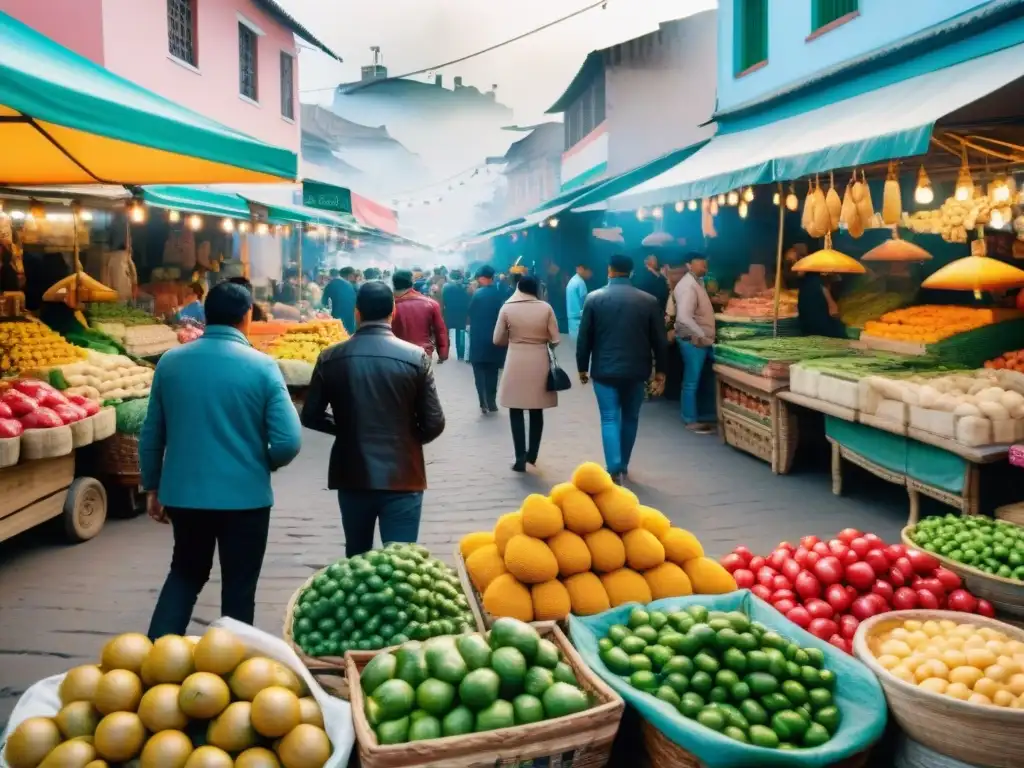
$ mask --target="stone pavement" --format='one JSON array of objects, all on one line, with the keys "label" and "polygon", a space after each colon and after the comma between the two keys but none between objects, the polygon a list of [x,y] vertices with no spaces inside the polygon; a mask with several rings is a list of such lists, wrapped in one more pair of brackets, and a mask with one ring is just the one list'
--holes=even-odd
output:
[{"label": "stone pavement", "polygon": [[[145,631],[170,558],[170,529],[143,518],[110,521],[96,540],[67,547],[45,529],[30,532],[0,545],[0,724],[4,723],[19,695],[32,682],[96,658],[107,637],[125,631]],[[686,433],[679,422],[676,403],[653,402],[645,405],[629,484],[643,502],[664,511],[675,523],[695,531],[711,555],[720,556],[741,542],[760,552],[771,549],[778,541],[808,534],[827,536],[850,524],[896,541],[907,514],[907,498],[892,487],[874,484],[851,469],[847,497],[833,497],[828,476],[820,471],[804,471],[785,477],[773,476],[766,464],[722,445],[717,438]],[[453,361],[437,367],[437,379],[448,422],[445,433],[427,451],[430,490],[426,493],[420,541],[448,561],[462,534],[491,527],[499,514],[517,509],[523,496],[566,480],[574,467],[586,459],[602,461],[596,405],[590,388],[577,385],[560,396],[561,407],[548,411],[539,468],[524,476],[510,472],[512,445],[506,414],[479,415],[469,365]],[[276,504],[258,598],[256,625],[279,634],[288,598],[314,570],[343,555],[343,540],[336,500],[324,487],[330,439],[308,431],[301,457],[275,477]],[[193,629],[197,632],[219,616],[219,583],[216,571],[195,610]]]}]

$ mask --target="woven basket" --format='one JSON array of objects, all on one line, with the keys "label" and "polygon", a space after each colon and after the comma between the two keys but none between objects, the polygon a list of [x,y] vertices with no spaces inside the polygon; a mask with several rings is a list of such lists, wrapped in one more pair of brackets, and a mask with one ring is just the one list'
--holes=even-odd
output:
[{"label": "woven basket", "polygon": [[536,625],[542,636],[548,637],[561,651],[566,662],[572,667],[581,686],[596,698],[597,704],[586,711],[558,719],[487,732],[398,745],[380,746],[366,718],[359,676],[361,670],[377,652],[350,652],[345,656],[358,753],[362,768],[424,768],[436,766],[447,768],[494,768],[498,766],[534,765],[567,766],[574,768],[602,768],[608,764],[624,709],[624,701],[588,668],[559,627],[554,622]]},{"label": "woven basket", "polygon": [[337,697],[345,700],[349,699],[348,684],[346,678],[344,658],[339,656],[321,657],[310,657],[295,643],[292,632],[294,609],[301,595],[326,568],[323,568],[313,573],[291,596],[285,609],[282,637],[296,654],[304,665],[325,690]]},{"label": "woven basket", "polygon": [[101,469],[105,474],[113,476],[140,476],[140,470],[138,449],[139,445],[138,436],[117,432],[111,437],[99,443],[99,462]]},{"label": "woven basket", "polygon": [[895,720],[908,736],[924,746],[941,754],[974,765],[982,765],[991,768],[1019,768],[1024,754],[1024,710],[974,704],[926,691],[897,678],[880,666],[868,647],[867,640],[878,631],[881,624],[894,625],[909,619],[924,620],[948,620],[993,628],[1018,641],[1024,641],[1024,630],[990,618],[949,611],[906,610],[887,613],[867,619],[861,623],[854,638],[853,649],[856,655],[878,677]]},{"label": "woven basket", "polygon": [[[1019,620],[1024,618],[1024,583],[1015,579],[1010,579],[990,574],[933,552],[927,552],[939,560],[943,567],[954,572],[960,576],[966,588],[974,595],[989,601],[999,615],[1005,615]],[[902,543],[909,548],[921,549],[908,538],[913,526],[908,526],[901,531]]]},{"label": "woven basket", "polygon": [[[644,743],[649,761],[650,768],[706,768],[705,764],[694,755],[673,742],[654,726],[644,719],[642,729]],[[870,749],[839,762],[831,764],[829,768],[861,768],[866,765],[870,753]]]},{"label": "woven basket", "polygon": [[995,518],[1019,525],[1024,526],[1024,502],[1020,502],[999,507],[995,511]]}]

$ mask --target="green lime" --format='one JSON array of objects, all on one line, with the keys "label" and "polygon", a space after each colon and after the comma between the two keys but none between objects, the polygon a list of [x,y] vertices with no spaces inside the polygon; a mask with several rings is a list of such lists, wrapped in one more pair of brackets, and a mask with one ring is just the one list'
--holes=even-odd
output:
[{"label": "green lime", "polygon": [[751,725],[749,732],[750,742],[755,746],[772,749],[778,748],[780,744],[780,740],[778,736],[772,729],[760,724]]},{"label": "green lime", "polygon": [[750,632],[744,632],[739,634],[735,647],[739,650],[748,653],[752,651],[758,650],[759,646],[758,640],[754,633]]},{"label": "green lime", "polygon": [[644,654],[650,658],[655,668],[659,670],[673,657],[673,650],[663,645],[652,645],[644,649]]},{"label": "green lime", "polygon": [[807,693],[807,698],[813,709],[820,709],[828,706],[832,704],[832,694],[828,689],[822,688],[812,688]]},{"label": "green lime", "polygon": [[690,688],[695,692],[705,696],[709,693],[713,686],[713,679],[707,672],[701,671],[696,671],[690,679]]},{"label": "green lime", "polygon": [[743,729],[730,725],[723,730],[724,735],[736,741],[743,743],[750,743],[746,733]]},{"label": "green lime", "polygon": [[805,748],[811,748],[823,745],[829,740],[830,735],[825,727],[817,723],[812,723],[803,734],[802,743]]},{"label": "green lime", "polygon": [[839,709],[834,706],[827,706],[820,709],[814,714],[813,719],[816,723],[824,727],[829,734],[833,734],[838,730],[841,719],[841,715]]},{"label": "green lime", "polygon": [[715,675],[720,670],[720,663],[714,656],[707,652],[702,651],[693,658],[694,665],[697,670],[705,672],[711,675]]},{"label": "green lime", "polygon": [[630,664],[630,657],[622,648],[614,647],[608,651],[600,654],[600,658],[607,668],[613,673],[617,675],[627,675],[631,671]]},{"label": "green lime", "polygon": [[825,657],[824,652],[817,648],[805,648],[804,651],[807,655],[809,660],[808,662],[810,665],[820,669],[824,667]]},{"label": "green lime", "polygon": [[740,682],[739,675],[734,671],[727,669],[720,669],[715,676],[715,681],[716,685],[731,689],[734,686]]},{"label": "green lime", "polygon": [[598,642],[598,646],[599,652],[603,653],[616,646],[609,638],[605,637],[606,638],[601,638]]},{"label": "green lime", "polygon": [[795,680],[785,680],[781,686],[781,691],[789,700],[795,706],[799,706],[808,702],[808,693],[804,686]]},{"label": "green lime", "polygon": [[650,670],[636,670],[630,677],[630,685],[639,690],[649,692],[655,691],[658,687],[658,681],[656,676]]},{"label": "green lime", "polygon": [[696,624],[695,619],[688,613],[681,611],[669,614],[669,624],[673,627],[680,633],[685,634],[690,628]]},{"label": "green lime", "polygon": [[663,685],[656,690],[655,697],[668,703],[675,708],[678,708],[680,703],[680,696],[670,685]]},{"label": "green lime", "polygon": [[667,629],[660,632],[656,642],[673,650],[673,652],[679,652],[684,642],[684,635],[672,629]]},{"label": "green lime", "polygon": [[694,605],[687,608],[686,610],[695,621],[699,623],[706,622],[708,617],[709,611],[705,606],[699,605]]},{"label": "green lime", "polygon": [[724,703],[728,701],[729,697],[729,692],[727,688],[720,686],[714,686],[708,694],[708,700],[713,703]]},{"label": "green lime", "polygon": [[705,705],[704,699],[698,694],[694,692],[687,692],[682,695],[679,707],[680,713],[689,718],[695,718]]},{"label": "green lime", "polygon": [[752,695],[749,686],[744,682],[739,682],[731,687],[730,692],[731,697],[734,701],[741,702],[748,699]]},{"label": "green lime", "polygon": [[754,672],[747,675],[744,680],[751,690],[753,696],[760,697],[775,693],[778,689],[779,685],[777,680],[772,676],[764,672]]},{"label": "green lime", "polygon": [[647,642],[638,636],[634,635],[626,636],[619,644],[619,648],[629,655],[641,653],[647,646]]},{"label": "green lime", "polygon": [[651,611],[649,615],[649,624],[657,630],[659,630],[667,624],[668,618],[666,614],[660,611]]},{"label": "green lime", "polygon": [[716,644],[719,650],[724,650],[732,648],[737,644],[739,636],[738,632],[730,626],[717,631]]},{"label": "green lime", "polygon": [[754,650],[746,654],[746,667],[751,673],[760,672],[765,672],[769,669],[770,659],[764,651]]},{"label": "green lime", "polygon": [[672,688],[679,695],[686,693],[689,688],[689,681],[686,676],[678,672],[674,672],[665,676],[665,684]]},{"label": "green lime", "polygon": [[725,668],[741,674],[746,671],[748,666],[747,659],[743,652],[735,648],[728,648],[722,655],[722,662]]},{"label": "green lime", "polygon": [[725,715],[719,710],[715,708],[706,707],[697,714],[696,718],[697,722],[706,727],[718,732],[723,731],[726,725]]},{"label": "green lime", "polygon": [[653,663],[646,655],[640,654],[634,654],[629,657],[629,665],[631,670],[636,671],[649,671],[653,670]]},{"label": "green lime", "polygon": [[829,690],[834,690],[836,682],[836,678],[835,673],[827,669],[822,669],[819,673],[819,681],[822,687],[826,688]]},{"label": "green lime", "polygon": [[652,644],[656,642],[658,637],[658,631],[653,627],[648,624],[637,627],[634,630],[634,635],[642,639],[649,644]]},{"label": "green lime", "polygon": [[693,662],[689,657],[678,655],[672,657],[662,668],[662,674],[668,675],[674,673],[680,673],[688,677],[692,674],[695,668]]},{"label": "green lime", "polygon": [[751,725],[766,725],[769,721],[768,713],[765,710],[758,702],[752,699],[747,699],[740,702],[738,709],[744,716]]},{"label": "green lime", "polygon": [[628,628],[619,624],[612,625],[608,630],[607,636],[611,641],[617,645],[621,645],[622,640],[632,634]]},{"label": "green lime", "polygon": [[809,727],[807,723],[800,714],[792,710],[788,709],[776,712],[772,717],[771,722],[772,730],[779,736],[780,740],[798,742],[800,738]]},{"label": "green lime", "polygon": [[640,608],[636,608],[631,611],[628,620],[628,625],[632,630],[642,626],[650,624],[650,616],[647,611]]},{"label": "green lime", "polygon": [[717,633],[725,629],[732,629],[732,626],[727,618],[715,618],[708,621],[708,626]]},{"label": "green lime", "polygon": [[790,707],[790,703],[786,697],[780,693],[771,693],[760,698],[760,702],[766,710],[773,713],[788,709]]}]

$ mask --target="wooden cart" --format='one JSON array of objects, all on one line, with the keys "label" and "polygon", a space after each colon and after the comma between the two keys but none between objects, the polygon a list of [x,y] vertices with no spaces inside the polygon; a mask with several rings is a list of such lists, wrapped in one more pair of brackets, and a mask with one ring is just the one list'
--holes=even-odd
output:
[{"label": "wooden cart", "polygon": [[716,378],[716,397],[721,439],[725,443],[768,462],[775,474],[789,474],[795,454],[797,425],[796,419],[779,404],[779,394],[788,388],[788,379],[775,379],[753,374],[722,364],[716,364],[713,368]]},{"label": "wooden cart", "polygon": [[76,476],[76,454],[56,458],[28,461],[0,470],[0,542],[56,518],[60,518],[64,534],[70,542],[77,543],[91,539],[99,533],[105,522],[107,514],[107,496],[103,485],[93,477]]}]

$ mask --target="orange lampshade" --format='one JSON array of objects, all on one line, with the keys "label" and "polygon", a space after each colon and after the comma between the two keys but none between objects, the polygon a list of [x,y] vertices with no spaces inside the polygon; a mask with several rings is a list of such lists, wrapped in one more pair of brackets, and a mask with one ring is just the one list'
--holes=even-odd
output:
[{"label": "orange lampshade", "polygon": [[923,281],[922,287],[931,289],[948,290],[981,291],[1004,290],[1024,286],[1024,270],[986,256],[969,256],[957,260],[943,267]]},{"label": "orange lampshade", "polygon": [[867,252],[862,258],[863,261],[890,262],[919,262],[929,260],[933,257],[922,248],[908,241],[893,237]]},{"label": "orange lampshade", "polygon": [[792,268],[794,272],[808,272],[854,274],[863,274],[868,270],[856,260],[842,253],[827,247],[797,261]]}]

